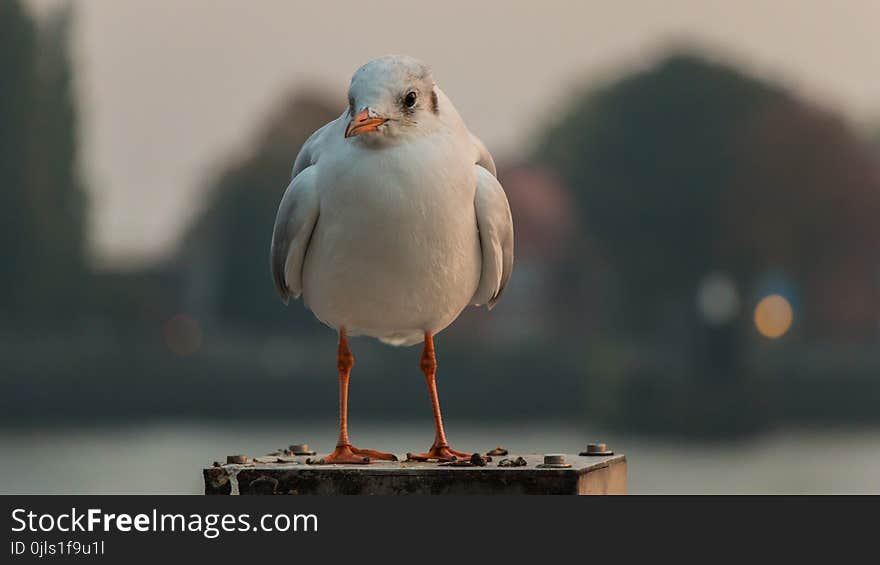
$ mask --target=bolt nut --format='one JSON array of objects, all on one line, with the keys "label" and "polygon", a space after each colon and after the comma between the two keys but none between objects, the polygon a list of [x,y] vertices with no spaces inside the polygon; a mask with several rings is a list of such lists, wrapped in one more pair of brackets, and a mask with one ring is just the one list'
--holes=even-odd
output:
[{"label": "bolt nut", "polygon": [[539,467],[546,468],[568,468],[572,466],[566,463],[564,454],[557,454],[545,454],[543,458],[543,464],[539,465]]},{"label": "bolt nut", "polygon": [[613,451],[609,449],[605,443],[592,443],[587,445],[587,450],[578,454],[581,456],[604,456],[613,455]]},{"label": "bolt nut", "polygon": [[314,451],[309,449],[309,444],[293,444],[289,446],[289,452],[294,455],[314,455],[317,453]]},{"label": "bolt nut", "polygon": [[230,455],[226,457],[227,464],[246,464],[248,461],[248,457],[245,455],[238,454],[240,455]]}]

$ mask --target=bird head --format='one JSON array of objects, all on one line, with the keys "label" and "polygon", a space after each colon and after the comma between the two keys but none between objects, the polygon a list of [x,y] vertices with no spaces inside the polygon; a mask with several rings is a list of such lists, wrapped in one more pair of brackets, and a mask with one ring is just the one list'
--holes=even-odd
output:
[{"label": "bird head", "polygon": [[434,80],[428,67],[415,59],[405,56],[385,56],[370,61],[355,72],[352,78],[348,94],[349,104],[349,121],[344,137],[371,142],[378,142],[430,132],[439,125],[438,97]]}]

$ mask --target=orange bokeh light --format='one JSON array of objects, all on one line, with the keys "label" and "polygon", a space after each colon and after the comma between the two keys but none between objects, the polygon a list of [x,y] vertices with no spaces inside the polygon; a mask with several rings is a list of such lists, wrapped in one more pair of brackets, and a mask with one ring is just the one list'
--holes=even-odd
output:
[{"label": "orange bokeh light", "polygon": [[791,305],[787,299],[782,296],[777,294],[773,294],[765,297],[759,301],[754,311],[754,321],[756,328],[760,334],[767,338],[774,339],[778,338],[787,333],[791,326],[793,321],[793,310]]}]

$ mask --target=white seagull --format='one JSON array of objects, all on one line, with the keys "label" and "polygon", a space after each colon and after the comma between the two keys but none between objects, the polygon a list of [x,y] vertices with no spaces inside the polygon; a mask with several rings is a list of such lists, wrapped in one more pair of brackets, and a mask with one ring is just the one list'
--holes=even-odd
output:
[{"label": "white seagull", "polygon": [[369,335],[396,347],[425,342],[420,366],[426,378],[432,404],[436,436],[428,453],[407,455],[412,460],[451,460],[469,455],[450,448],[443,427],[436,386],[433,336],[451,324],[469,304],[493,306],[506,286],[513,266],[513,225],[507,197],[497,179],[494,161],[482,142],[470,133],[450,100],[435,83],[428,66],[408,56],[385,56],[368,62],[353,74],[348,93],[349,106],[339,117],[313,133],[300,150],[293,167],[292,178],[280,202],[271,243],[271,269],[276,287],[284,302],[302,295],[305,304],[319,320],[338,331],[338,368],[340,383],[340,415],[338,443],[333,453],[317,461],[325,463],[367,463],[372,459],[396,460],[395,455],[357,448],[350,444],[347,427],[348,382],[354,358],[348,347],[347,335]]}]

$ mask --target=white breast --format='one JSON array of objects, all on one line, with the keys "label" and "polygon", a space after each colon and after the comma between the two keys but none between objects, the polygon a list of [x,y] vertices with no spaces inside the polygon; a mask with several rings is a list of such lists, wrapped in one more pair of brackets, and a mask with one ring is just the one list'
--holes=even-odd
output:
[{"label": "white breast", "polygon": [[438,332],[450,324],[469,303],[480,280],[481,257],[474,207],[476,181],[475,168],[458,145],[447,138],[436,136],[413,140],[401,145],[376,150],[357,144],[342,144],[316,165],[320,212],[306,256],[303,274],[303,295],[306,305],[325,323],[336,328],[344,326],[351,335],[366,334],[399,346],[421,342],[425,331]]}]

